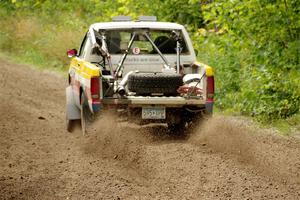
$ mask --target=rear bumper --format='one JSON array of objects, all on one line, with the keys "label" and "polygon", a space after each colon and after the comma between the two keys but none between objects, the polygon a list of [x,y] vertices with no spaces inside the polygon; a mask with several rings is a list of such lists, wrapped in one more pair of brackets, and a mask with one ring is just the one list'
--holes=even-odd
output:
[{"label": "rear bumper", "polygon": [[128,96],[130,97],[122,98],[106,98],[102,101],[105,106],[105,104],[118,105],[127,105],[130,107],[140,107],[150,105],[148,106],[157,105],[162,105],[166,107],[177,107],[190,106],[188,105],[194,106],[205,107],[206,102],[202,99],[187,99],[183,97],[158,97],[146,96],[148,97],[142,96]]},{"label": "rear bumper", "polygon": [[[212,114],[213,108],[213,101],[206,101],[202,99],[187,99],[183,97],[168,97],[138,96],[131,96],[124,98],[106,98],[102,99],[103,108],[110,109],[117,109],[118,113],[127,117],[131,120],[136,122],[145,124],[150,123],[169,123],[178,122],[182,117],[187,121],[191,121],[194,116],[205,114]],[[142,113],[145,107],[165,107],[165,119],[142,119]]]}]

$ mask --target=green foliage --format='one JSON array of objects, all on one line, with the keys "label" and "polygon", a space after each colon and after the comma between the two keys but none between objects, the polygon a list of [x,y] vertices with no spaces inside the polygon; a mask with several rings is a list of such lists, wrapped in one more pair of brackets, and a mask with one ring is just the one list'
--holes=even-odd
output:
[{"label": "green foliage", "polygon": [[212,3],[201,6],[206,24],[206,29],[210,30],[209,36],[203,36],[206,41],[214,38],[213,42],[215,46],[208,48],[216,50],[213,55],[209,50],[208,57],[213,60],[209,62],[215,65],[218,77],[217,84],[222,87],[217,87],[219,100],[218,105],[222,108],[232,108],[237,111],[249,115],[256,116],[260,119],[265,120],[284,118],[288,117],[298,112],[300,107],[300,90],[299,86],[300,80],[300,70],[299,61],[300,55],[299,30],[299,12],[300,2],[296,0],[270,1],[253,0],[243,1],[239,0],[227,1],[216,0]]},{"label": "green foliage", "polygon": [[160,21],[171,21],[187,25],[198,53],[199,60],[214,67],[216,74],[216,104],[219,109],[236,112],[252,116],[263,121],[284,118],[289,118],[299,112],[300,106],[300,67],[299,63],[300,55],[300,0],[294,0],[193,0],[185,0],[181,1],[175,0],[155,0],[151,1],[145,0],[136,1],[132,0],[69,0],[65,1],[43,0],[1,0],[0,5],[0,50],[22,57],[27,61],[36,64],[59,68],[68,64],[68,60],[65,56],[65,51],[69,48],[78,47],[82,37],[91,23],[111,20],[111,17],[118,15],[129,15],[135,19],[141,15],[156,15]]}]

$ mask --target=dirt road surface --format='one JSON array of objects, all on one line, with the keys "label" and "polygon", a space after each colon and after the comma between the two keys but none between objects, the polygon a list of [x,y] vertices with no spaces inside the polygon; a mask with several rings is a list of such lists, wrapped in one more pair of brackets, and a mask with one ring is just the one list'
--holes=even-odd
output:
[{"label": "dirt road surface", "polygon": [[105,118],[100,118],[87,136],[83,137],[79,131],[71,134],[65,131],[65,97],[64,90],[67,83],[65,78],[54,73],[35,70],[27,66],[14,64],[0,59],[0,199],[145,199],[288,199],[300,199],[300,141],[292,137],[287,138],[275,135],[268,131],[255,128],[242,120],[219,116],[215,117],[198,128],[190,137],[178,138],[167,135],[164,126],[153,126],[141,127],[117,121],[113,116],[109,115]]}]

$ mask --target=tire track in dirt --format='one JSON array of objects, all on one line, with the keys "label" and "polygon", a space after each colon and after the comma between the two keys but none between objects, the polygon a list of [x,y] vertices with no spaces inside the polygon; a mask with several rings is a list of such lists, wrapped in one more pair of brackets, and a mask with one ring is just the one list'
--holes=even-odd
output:
[{"label": "tire track in dirt", "polygon": [[201,125],[191,136],[183,138],[174,137],[167,135],[165,126],[151,126],[141,127],[123,122],[119,122],[115,116],[110,114],[104,118],[100,118],[85,138],[77,131],[69,135],[65,130],[64,115],[65,103],[64,91],[67,81],[59,75],[53,73],[34,70],[27,66],[14,64],[0,59],[1,80],[0,97],[0,199],[300,199],[300,185],[299,180],[300,166],[299,162],[300,150],[299,140],[280,137],[257,129],[242,120],[220,116],[216,117]]}]

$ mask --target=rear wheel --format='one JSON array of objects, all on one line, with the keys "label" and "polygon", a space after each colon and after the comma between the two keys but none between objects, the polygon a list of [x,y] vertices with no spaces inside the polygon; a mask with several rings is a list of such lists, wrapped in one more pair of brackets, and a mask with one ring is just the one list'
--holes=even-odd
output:
[{"label": "rear wheel", "polygon": [[81,99],[81,124],[82,134],[85,135],[87,131],[87,130],[91,123],[94,119],[94,115],[93,114],[90,110],[88,102],[85,96],[85,95],[82,94]]},{"label": "rear wheel", "polygon": [[184,122],[183,120],[182,122],[174,124],[168,124],[168,130],[171,135],[181,135],[185,134],[186,124],[185,120]]},{"label": "rear wheel", "polygon": [[76,127],[80,127],[80,123],[81,123],[79,119],[69,120],[71,119],[66,119],[66,128],[68,132],[72,133],[76,128]]},{"label": "rear wheel", "polygon": [[84,112],[85,109],[83,105],[81,108],[81,124],[82,134],[85,135],[86,133],[86,123],[85,110]]},{"label": "rear wheel", "polygon": [[[200,126],[202,122],[206,121],[211,115],[206,112],[204,111],[206,110],[201,110],[193,108],[193,110],[190,106],[190,108],[185,108],[185,109],[181,111],[181,113],[177,115],[179,119],[178,120],[174,120],[168,123],[168,125],[169,133],[172,134],[181,135],[186,134],[190,134],[194,132],[196,128]],[[174,113],[170,116],[176,116],[176,114]]]},{"label": "rear wheel", "polygon": [[72,120],[66,119],[66,127],[67,131],[71,133],[72,131],[73,133],[74,127],[74,120]]}]

